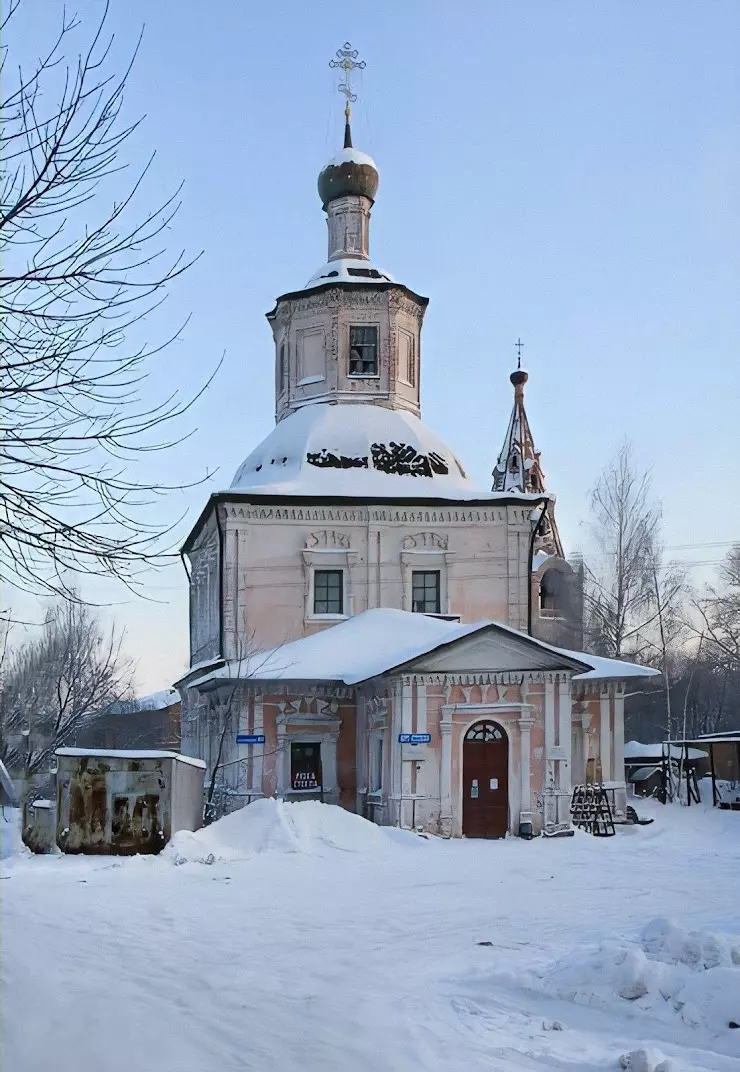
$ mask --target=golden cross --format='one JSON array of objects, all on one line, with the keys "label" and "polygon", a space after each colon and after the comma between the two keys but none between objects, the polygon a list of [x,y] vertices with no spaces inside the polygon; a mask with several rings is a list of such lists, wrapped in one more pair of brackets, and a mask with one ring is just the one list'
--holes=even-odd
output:
[{"label": "golden cross", "polygon": [[352,90],[351,79],[352,71],[356,69],[363,70],[366,66],[366,61],[362,60],[358,61],[358,51],[352,49],[350,42],[345,42],[342,48],[336,51],[336,58],[330,61],[330,68],[340,68],[344,73],[344,81],[339,84],[338,91],[346,97],[345,116],[348,122],[351,114],[351,105],[357,98]]}]

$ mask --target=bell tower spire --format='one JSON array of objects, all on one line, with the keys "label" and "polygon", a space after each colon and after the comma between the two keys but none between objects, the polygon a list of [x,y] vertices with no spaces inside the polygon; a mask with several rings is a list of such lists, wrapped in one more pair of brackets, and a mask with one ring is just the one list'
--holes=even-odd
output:
[{"label": "bell tower spire", "polygon": [[[514,402],[502,448],[493,470],[493,481],[492,490],[496,492],[519,492],[523,494],[546,494],[545,479],[540,462],[540,452],[536,449],[524,402],[524,389],[529,378],[528,374],[521,366],[521,352],[524,345],[519,338],[515,346],[517,353],[517,367],[509,377],[514,389]],[[548,506],[547,517],[543,521],[542,537],[553,547],[552,552],[562,556],[562,547],[555,523],[552,508]]]}]

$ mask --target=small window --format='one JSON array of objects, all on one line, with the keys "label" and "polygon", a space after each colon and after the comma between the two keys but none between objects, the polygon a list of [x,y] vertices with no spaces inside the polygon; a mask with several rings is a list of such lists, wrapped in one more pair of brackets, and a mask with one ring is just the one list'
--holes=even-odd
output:
[{"label": "small window", "polygon": [[281,343],[279,353],[279,385],[280,389],[284,389],[286,377],[285,356],[285,343]]},{"label": "small window", "polygon": [[314,614],[320,615],[327,614],[343,615],[343,570],[316,570],[314,574]]},{"label": "small window", "polygon": [[383,777],[384,741],[382,736],[378,736],[372,741],[370,792],[377,793],[382,791]]},{"label": "small window", "polygon": [[440,571],[412,571],[412,611],[420,613],[440,613]]},{"label": "small window", "polygon": [[322,780],[320,742],[296,742],[291,744],[291,789],[296,790],[315,790],[321,788]]},{"label": "small window", "polygon": [[350,332],[349,376],[377,376],[378,372],[377,358],[378,340],[378,328],[374,326],[351,326]]}]

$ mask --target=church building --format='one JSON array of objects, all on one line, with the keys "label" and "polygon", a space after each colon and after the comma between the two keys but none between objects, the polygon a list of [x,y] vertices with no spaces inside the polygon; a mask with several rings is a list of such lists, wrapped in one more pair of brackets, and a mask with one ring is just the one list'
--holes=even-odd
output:
[{"label": "church building", "polygon": [[[572,785],[597,780],[611,785],[617,813],[625,813],[623,704],[629,682],[656,671],[582,653],[582,576],[566,559],[524,405],[525,370],[513,371],[514,406],[489,491],[477,488],[456,453],[421,421],[422,324],[429,300],[379,267],[370,254],[370,223],[380,176],[373,159],[352,146],[348,96],[344,146],[319,174],[318,190],[328,227],[327,262],[304,284],[281,295],[267,317],[274,341],[276,427],[241,463],[228,490],[212,495],[184,544],[190,583],[190,669],[183,680],[182,750],[207,761],[207,779],[232,809],[260,796],[323,799],[377,821],[449,836],[490,837],[568,832]],[[341,65],[349,76],[354,55],[345,45]]]}]

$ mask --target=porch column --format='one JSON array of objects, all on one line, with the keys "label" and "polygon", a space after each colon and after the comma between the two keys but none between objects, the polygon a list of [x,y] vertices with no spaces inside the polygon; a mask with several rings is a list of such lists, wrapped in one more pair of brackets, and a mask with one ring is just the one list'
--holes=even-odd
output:
[{"label": "porch column", "polygon": [[589,751],[589,728],[591,720],[591,714],[587,710],[581,713],[581,726],[580,730],[581,736],[581,748],[582,766],[581,777],[585,784],[588,773]]},{"label": "porch column", "polygon": [[567,677],[561,676],[558,685],[558,709],[559,743],[562,758],[558,763],[558,822],[570,824],[571,772],[572,756],[572,733],[571,729],[572,713],[571,688],[570,681]]},{"label": "porch column", "polygon": [[[404,746],[395,743],[395,747],[399,749],[401,754],[401,794],[402,798],[399,809],[399,825],[403,828],[410,828],[413,809],[410,800],[413,791],[412,784],[412,762],[408,759],[404,759]],[[406,676],[403,680],[401,695],[401,733],[413,733],[413,687],[411,678]]]},{"label": "porch column", "polygon": [[290,790],[290,751],[287,740],[287,725],[278,718],[277,729],[276,793],[279,798]]},{"label": "porch column", "polygon": [[544,705],[545,721],[545,782],[543,791],[544,807],[543,821],[546,830],[550,829],[556,825],[557,819],[555,761],[551,758],[555,747],[555,684],[552,676],[548,674],[545,680],[545,701]]},{"label": "porch column", "polygon": [[390,792],[388,796],[388,815],[389,823],[400,826],[400,802],[402,786],[402,769],[403,765],[401,755],[402,746],[398,742],[398,735],[402,730],[402,682],[397,679],[393,684],[392,699],[392,711],[390,720]]},{"label": "porch column", "polygon": [[600,755],[602,775],[602,781],[608,781],[612,780],[611,753],[610,712],[610,703],[609,686],[603,686],[600,695]]},{"label": "porch column", "polygon": [[520,777],[521,791],[519,824],[532,823],[530,771],[531,743],[531,736],[530,732],[534,724],[534,719],[529,716],[529,711],[517,720],[520,731]]},{"label": "porch column", "polygon": [[[263,784],[263,772],[265,744],[250,746],[252,754],[252,781],[250,787],[251,792],[255,795],[263,795],[264,791]],[[263,699],[254,698],[254,734],[264,734]]]},{"label": "porch column", "polygon": [[624,707],[625,685],[620,682],[616,687],[614,695],[614,715],[613,738],[614,768],[612,775],[613,780],[625,786],[615,791],[615,810],[618,817],[623,818],[626,814],[627,800],[625,778],[624,747]]},{"label": "porch column", "polygon": [[442,706],[440,726],[441,744],[440,796],[441,800],[440,815],[440,834],[445,837],[450,837],[452,833],[452,773],[451,769],[452,757],[452,707]]},{"label": "porch column", "polygon": [[337,752],[339,729],[335,731],[322,731],[320,735],[320,747],[323,789],[324,793],[332,796],[336,795],[338,799]]}]

